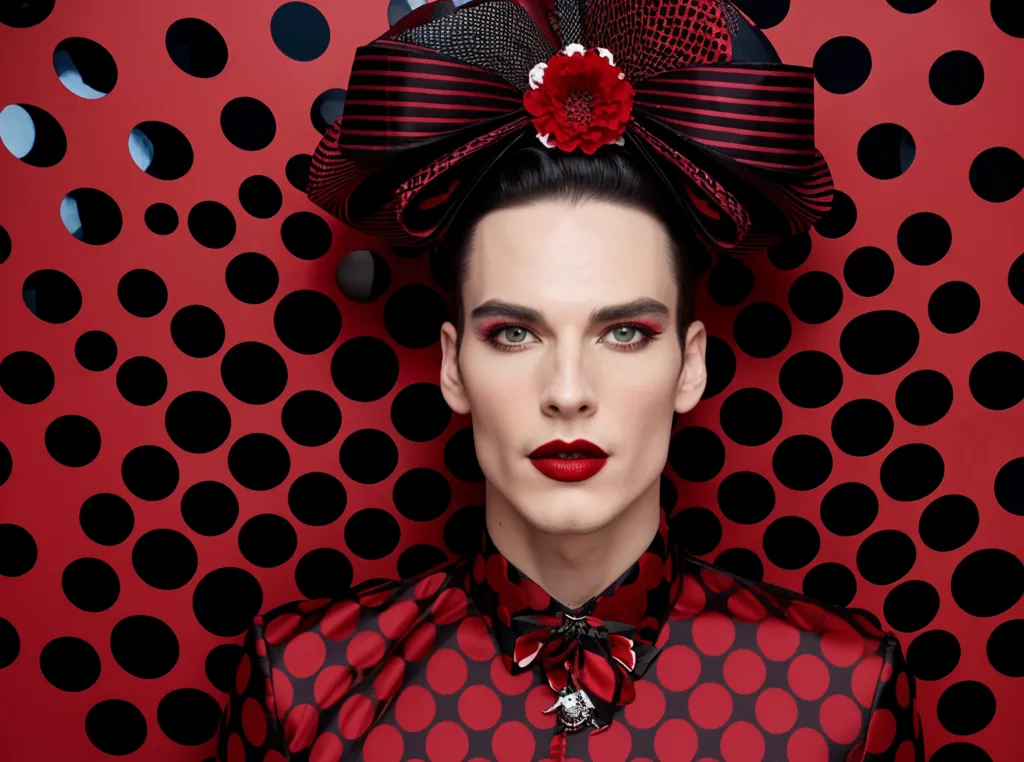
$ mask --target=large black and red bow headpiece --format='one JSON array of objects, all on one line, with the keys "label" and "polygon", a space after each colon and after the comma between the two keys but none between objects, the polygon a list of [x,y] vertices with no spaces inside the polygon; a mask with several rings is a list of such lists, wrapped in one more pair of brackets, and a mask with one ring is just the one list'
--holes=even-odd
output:
[{"label": "large black and red bow headpiece", "polygon": [[808,67],[782,64],[767,38],[728,0],[472,0],[459,4],[444,0],[417,7],[380,38],[356,50],[343,114],[328,130],[313,155],[308,197],[348,225],[397,246],[425,246],[439,241],[466,199],[491,168],[515,146],[542,144],[552,150],[594,152],[604,145],[618,145],[646,161],[710,252],[742,254],[763,250],[806,230],[831,208],[833,185],[828,166],[814,143],[813,71]]}]

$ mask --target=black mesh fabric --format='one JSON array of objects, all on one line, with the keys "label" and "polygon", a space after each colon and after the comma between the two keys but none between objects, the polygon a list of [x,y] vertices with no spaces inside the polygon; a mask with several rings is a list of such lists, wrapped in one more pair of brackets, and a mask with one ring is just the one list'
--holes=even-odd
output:
[{"label": "black mesh fabric", "polygon": [[558,51],[537,27],[528,12],[520,5],[510,0],[480,0],[463,5],[458,12],[436,18],[425,24],[402,32],[393,39],[423,46],[452,57],[462,62],[483,68],[500,76],[511,85],[524,92],[529,88],[529,72],[538,62],[545,62]]}]

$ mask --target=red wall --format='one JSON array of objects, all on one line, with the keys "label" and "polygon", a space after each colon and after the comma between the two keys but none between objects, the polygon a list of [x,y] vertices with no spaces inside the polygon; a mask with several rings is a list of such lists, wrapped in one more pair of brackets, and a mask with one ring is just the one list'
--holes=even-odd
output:
[{"label": "red wall", "polygon": [[[442,305],[426,262],[377,248],[369,301],[336,285],[335,269],[348,253],[374,246],[323,217],[299,189],[328,111],[313,119],[321,93],[345,86],[353,50],[388,27],[387,3],[56,2],[0,3],[0,342],[0,740],[4,759],[99,761],[120,753],[151,762],[207,759],[242,631],[252,614],[294,597],[328,593],[351,581],[410,573],[458,549],[459,526],[478,519],[482,494],[465,418],[449,414],[436,387]],[[709,397],[680,424],[665,475],[665,503],[689,526],[691,550],[749,575],[873,612],[900,634],[919,687],[927,751],[932,762],[1018,759],[1024,740],[1024,563],[1024,257],[1021,243],[1024,172],[1019,76],[1024,57],[1024,12],[1013,2],[746,0],[741,7],[764,28],[785,61],[817,69],[817,137],[840,190],[835,211],[800,242],[740,268],[711,272],[697,307],[711,334]],[[168,209],[174,208],[178,226],[163,230]],[[345,532],[376,540],[349,544]]]}]

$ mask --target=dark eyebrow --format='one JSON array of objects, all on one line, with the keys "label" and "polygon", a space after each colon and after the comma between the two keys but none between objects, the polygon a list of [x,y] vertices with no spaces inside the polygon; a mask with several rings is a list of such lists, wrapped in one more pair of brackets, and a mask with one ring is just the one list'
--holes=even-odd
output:
[{"label": "dark eyebrow", "polygon": [[[667,319],[670,313],[668,307],[663,303],[654,299],[644,297],[625,303],[597,308],[591,312],[589,320],[591,324],[641,317],[647,315],[657,315]],[[498,299],[490,299],[473,309],[470,315],[471,319],[490,317],[506,317],[526,322],[545,323],[544,312],[526,306],[509,303]]]}]

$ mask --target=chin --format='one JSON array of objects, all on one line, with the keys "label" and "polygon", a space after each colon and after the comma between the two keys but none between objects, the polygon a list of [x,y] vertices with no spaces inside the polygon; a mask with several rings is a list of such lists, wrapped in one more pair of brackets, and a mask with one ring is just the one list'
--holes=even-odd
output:
[{"label": "chin", "polygon": [[559,505],[559,501],[542,500],[543,505],[540,511],[528,510],[521,513],[525,520],[537,530],[554,535],[572,535],[587,534],[602,529],[615,517],[604,511],[596,511],[591,498],[588,505]]}]

